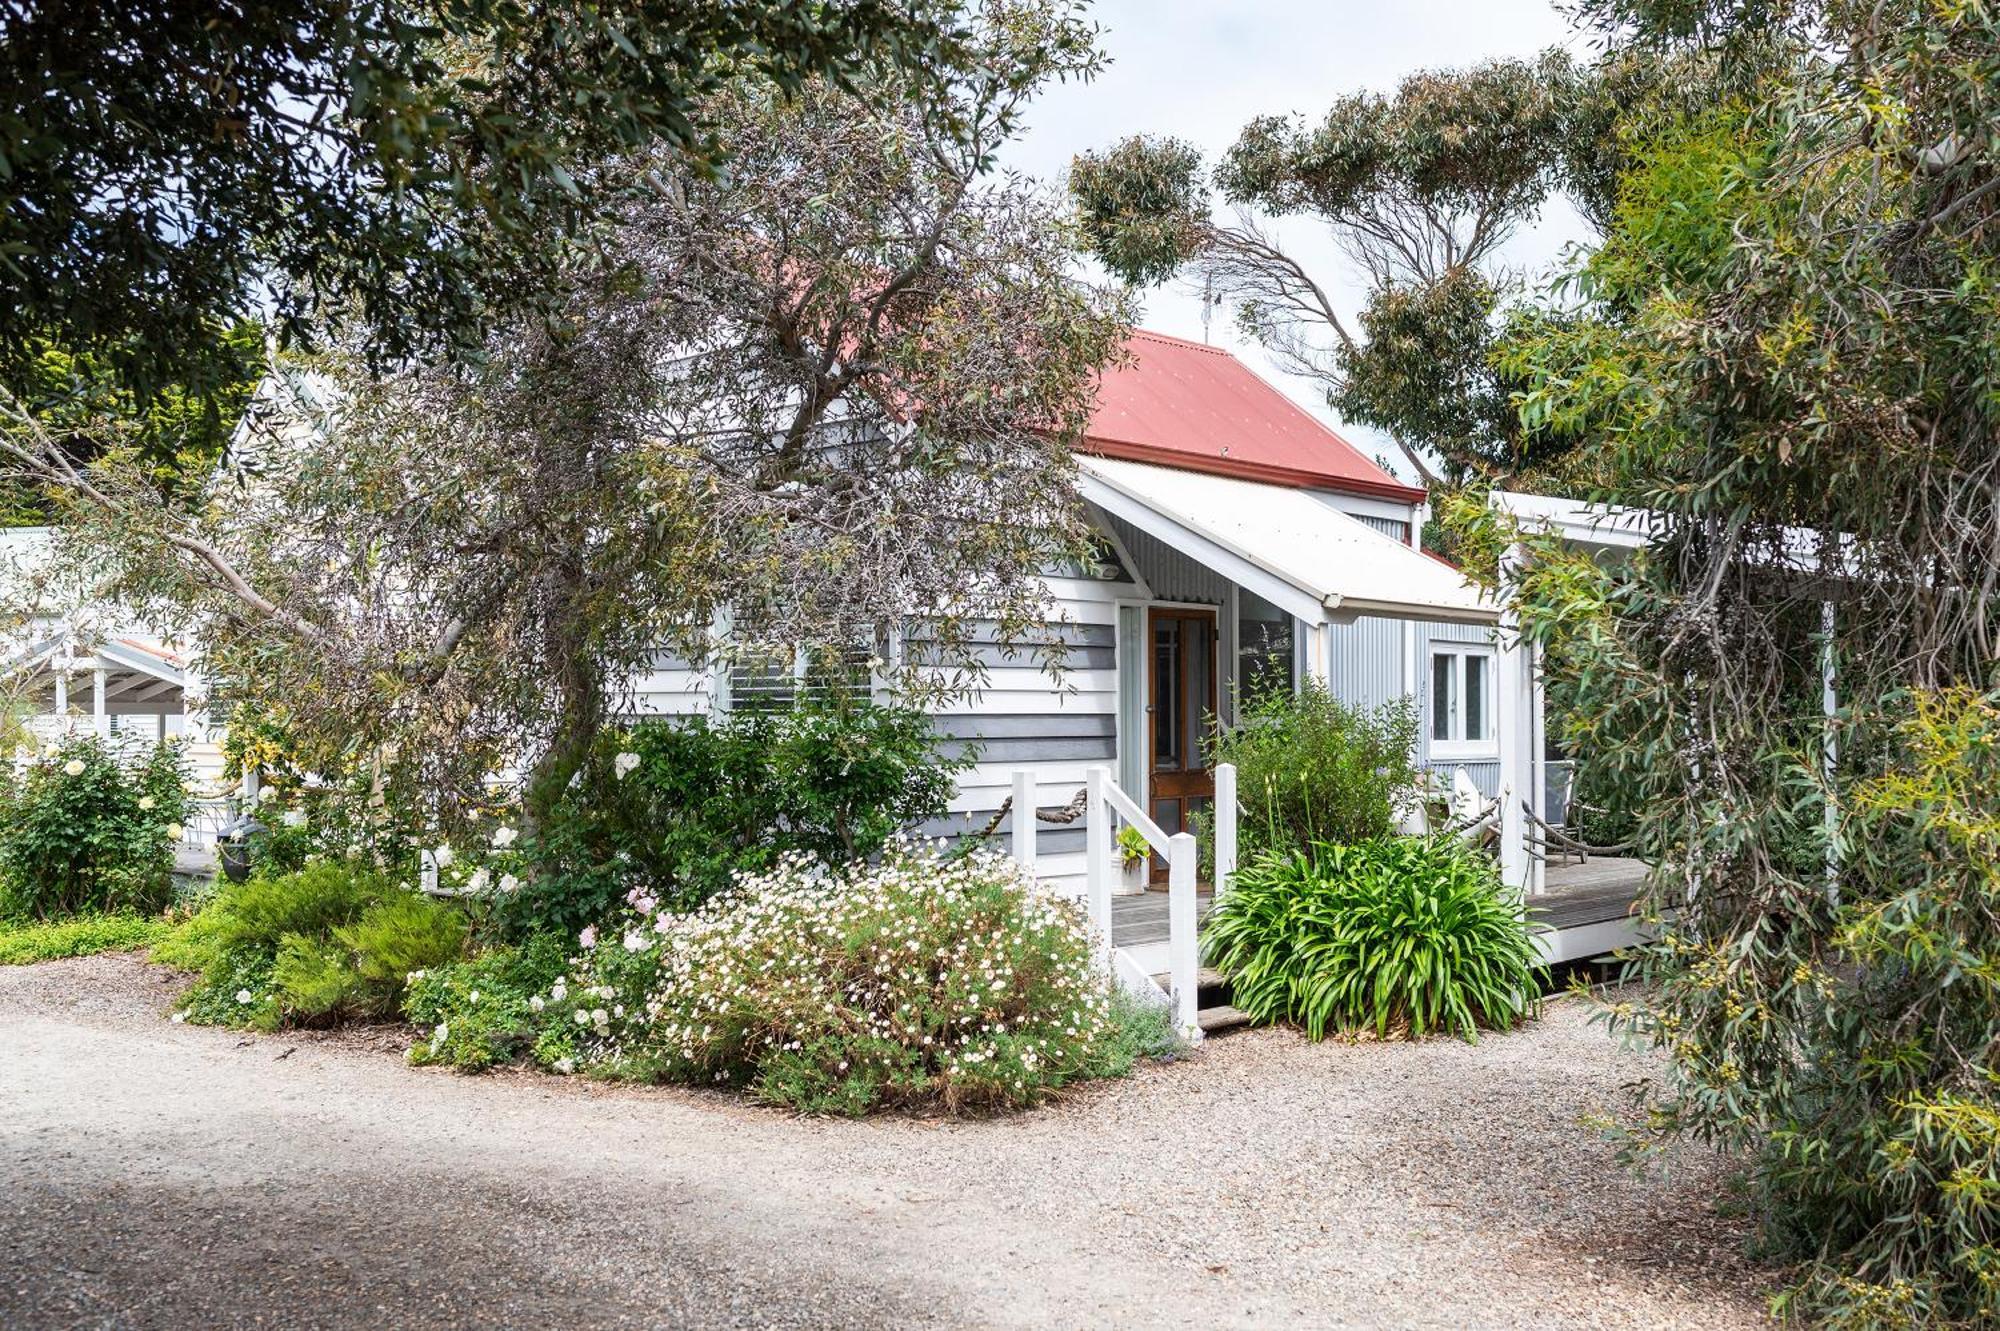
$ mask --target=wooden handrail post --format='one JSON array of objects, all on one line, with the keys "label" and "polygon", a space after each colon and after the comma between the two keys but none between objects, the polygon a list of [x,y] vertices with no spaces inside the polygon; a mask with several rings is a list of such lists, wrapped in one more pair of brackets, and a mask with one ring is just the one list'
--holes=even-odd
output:
[{"label": "wooden handrail post", "polygon": [[1182,831],[1169,838],[1169,899],[1168,906],[1170,999],[1174,1023],[1182,1037],[1195,1042],[1201,1035],[1198,1020],[1198,953],[1196,905],[1197,845],[1194,836]]},{"label": "wooden handrail post", "polygon": [[1036,860],[1036,784],[1033,773],[1025,769],[1016,769],[1012,775],[1012,855],[1029,875],[1033,876]]},{"label": "wooden handrail post", "polygon": [[1112,929],[1111,906],[1112,855],[1111,810],[1104,794],[1109,775],[1107,768],[1094,765],[1086,773],[1086,813],[1085,817],[1087,910],[1094,931],[1100,964],[1109,967]]},{"label": "wooden handrail post", "polygon": [[1223,763],[1215,768],[1215,804],[1214,897],[1218,902],[1229,888],[1237,867],[1237,829],[1238,819],[1237,770],[1234,764]]}]

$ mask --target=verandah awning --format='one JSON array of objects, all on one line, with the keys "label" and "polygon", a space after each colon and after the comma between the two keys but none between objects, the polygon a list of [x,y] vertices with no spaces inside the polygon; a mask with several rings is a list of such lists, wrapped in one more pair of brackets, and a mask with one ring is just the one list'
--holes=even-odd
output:
[{"label": "verandah awning", "polygon": [[1497,621],[1498,606],[1456,570],[1338,510],[1306,490],[1115,459],[1080,456],[1082,497],[1198,560],[1310,624],[1347,621],[1359,616],[1486,624]]}]

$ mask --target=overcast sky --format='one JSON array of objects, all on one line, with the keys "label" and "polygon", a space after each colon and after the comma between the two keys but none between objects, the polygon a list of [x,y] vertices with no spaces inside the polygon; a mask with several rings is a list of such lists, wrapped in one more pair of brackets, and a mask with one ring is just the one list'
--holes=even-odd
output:
[{"label": "overcast sky", "polygon": [[[1058,182],[1075,154],[1139,132],[1177,136],[1196,144],[1211,161],[1232,143],[1241,127],[1255,115],[1296,112],[1317,119],[1336,96],[1359,89],[1388,90],[1413,70],[1464,65],[1495,56],[1528,56],[1556,44],[1583,56],[1589,48],[1547,0],[1113,0],[1097,0],[1094,11],[1111,64],[1094,82],[1051,89],[1032,107],[1026,133],[1003,159],[1006,165]],[[1505,257],[1530,271],[1545,269],[1585,231],[1566,207],[1557,202],[1534,230],[1517,238]],[[1295,221],[1277,229],[1281,238],[1351,311],[1360,292],[1341,281],[1347,265],[1311,224]],[[1148,294],[1142,326],[1195,340],[1203,337],[1199,301],[1192,292],[1172,285]],[[1240,343],[1226,309],[1212,318],[1209,339],[1236,351],[1263,375],[1328,420],[1333,419],[1309,383],[1283,375],[1253,346]],[[1343,430],[1365,452],[1384,450],[1384,442],[1363,429]]]}]

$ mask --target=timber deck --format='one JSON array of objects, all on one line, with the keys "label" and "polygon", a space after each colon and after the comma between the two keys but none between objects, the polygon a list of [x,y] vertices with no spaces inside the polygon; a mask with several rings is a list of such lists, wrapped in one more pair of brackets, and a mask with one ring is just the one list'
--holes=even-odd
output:
[{"label": "timber deck", "polygon": [[1580,863],[1548,863],[1545,872],[1546,892],[1528,899],[1528,911],[1531,922],[1559,930],[1626,920],[1643,886],[1649,867],[1642,861],[1625,857],[1597,856]]},{"label": "timber deck", "polygon": [[[1164,890],[1149,890],[1143,893],[1113,897],[1112,903],[1112,945],[1124,948],[1167,942],[1169,937],[1168,912],[1168,893]],[[1212,888],[1200,887],[1197,891],[1196,909],[1197,921],[1206,915],[1213,902]]]},{"label": "timber deck", "polygon": [[[1630,910],[1642,887],[1648,869],[1644,862],[1624,857],[1598,856],[1581,863],[1549,863],[1545,876],[1546,890],[1528,901],[1528,915],[1552,960],[1600,954],[1637,941],[1642,927]],[[1168,894],[1162,889],[1112,898],[1112,943],[1119,948],[1152,948],[1168,942]],[[1213,903],[1212,890],[1205,886],[1197,890],[1196,919],[1204,918]]]}]

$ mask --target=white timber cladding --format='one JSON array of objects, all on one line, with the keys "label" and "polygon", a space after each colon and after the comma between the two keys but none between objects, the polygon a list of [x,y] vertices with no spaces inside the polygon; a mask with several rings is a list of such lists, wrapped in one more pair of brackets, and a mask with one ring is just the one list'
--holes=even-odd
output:
[{"label": "white timber cladding", "polygon": [[[962,772],[947,815],[918,829],[927,836],[959,837],[984,830],[1010,796],[1015,771],[1027,772],[1041,809],[1059,810],[1084,788],[1090,767],[1109,765],[1122,788],[1144,798],[1145,609],[1152,605],[1214,606],[1220,632],[1218,684],[1227,717],[1238,664],[1235,618],[1247,601],[1269,608],[1270,598],[1252,595],[1203,558],[1201,542],[1172,540],[1177,528],[1156,522],[1148,526],[1095,505],[1091,511],[1112,552],[1100,576],[1050,576],[1047,634],[1066,644],[1067,668],[1052,679],[1043,654],[1027,643],[1000,641],[993,625],[978,625],[970,651],[987,670],[982,690],[935,705],[933,719],[948,751],[975,755],[974,765]],[[1431,642],[1492,643],[1491,624],[1329,614],[1293,585],[1287,598],[1317,615],[1318,623],[1294,619],[1292,627],[1301,657],[1316,651],[1337,695],[1356,705],[1375,706],[1412,693],[1421,719],[1426,713]],[[1402,600],[1404,578],[1422,575],[1428,597],[1451,604],[1454,614],[1486,616],[1487,607],[1456,589],[1452,571],[1406,551],[1415,511],[1409,506],[1324,492],[1287,492],[1339,512],[1333,530],[1377,557],[1376,534],[1405,546],[1379,561],[1380,586],[1347,584],[1359,600]],[[634,712],[662,717],[726,707],[729,684],[692,663],[663,652],[634,683]],[[1081,896],[1086,888],[1085,824],[1081,821],[1040,824],[1035,833],[1037,873],[1059,889]],[[1422,725],[1420,761],[1447,771],[1462,765],[1488,794],[1498,785],[1498,762],[1433,758]],[[996,824],[991,845],[1003,850],[1013,837],[1013,813]],[[1415,679],[1405,668],[1406,634],[1414,638]],[[1342,575],[1339,566],[1308,562],[1328,575]],[[922,634],[913,632],[910,650],[918,650]]]}]

